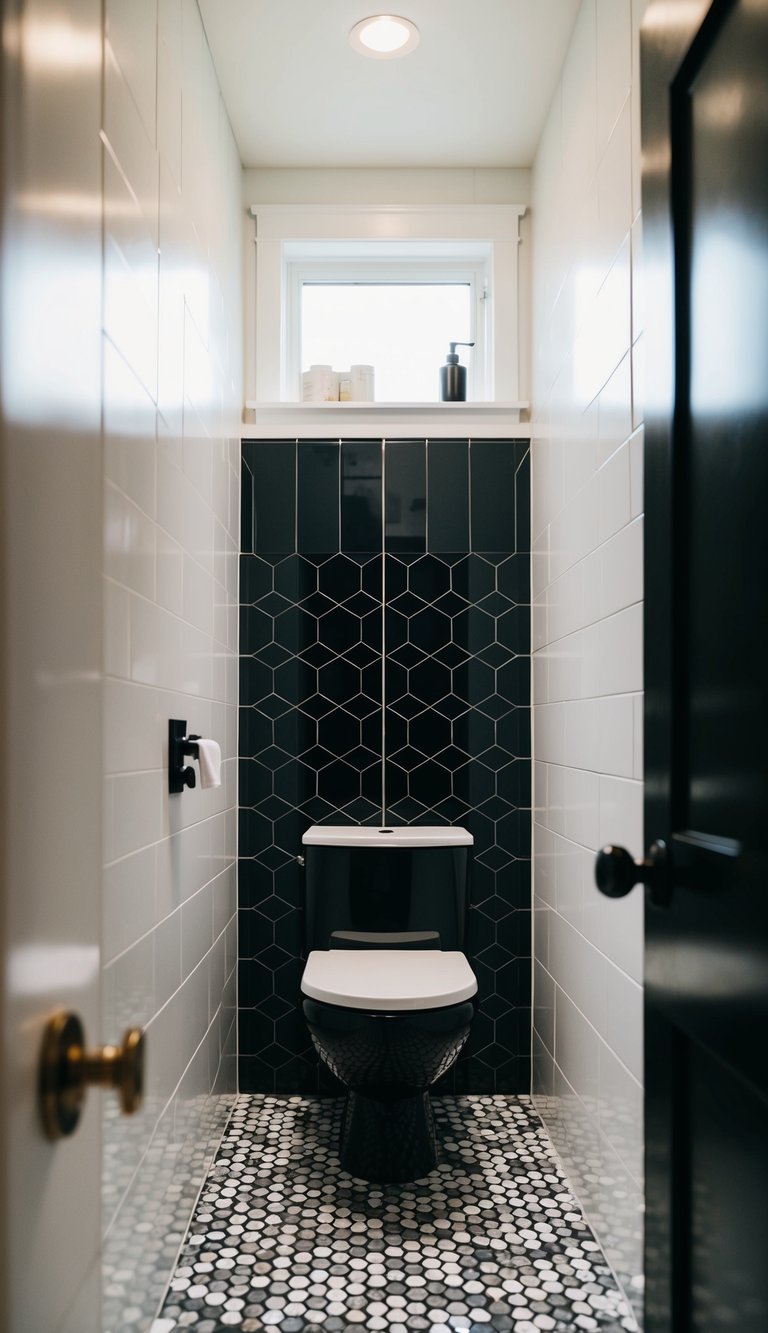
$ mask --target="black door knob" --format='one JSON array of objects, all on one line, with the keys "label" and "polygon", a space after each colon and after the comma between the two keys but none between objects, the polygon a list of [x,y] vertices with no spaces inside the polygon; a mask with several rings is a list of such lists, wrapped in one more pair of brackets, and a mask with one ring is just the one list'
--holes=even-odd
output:
[{"label": "black door knob", "polygon": [[648,885],[650,899],[655,906],[663,907],[668,905],[671,895],[670,865],[666,844],[660,840],[652,844],[647,859],[636,862],[624,848],[612,845],[605,846],[596,856],[595,878],[598,889],[607,897],[618,898],[626,896],[638,882]]}]

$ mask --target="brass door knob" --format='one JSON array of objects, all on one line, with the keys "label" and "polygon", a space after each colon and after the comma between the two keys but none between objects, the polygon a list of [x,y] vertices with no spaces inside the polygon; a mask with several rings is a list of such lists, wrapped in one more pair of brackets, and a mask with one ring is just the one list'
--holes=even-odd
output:
[{"label": "brass door knob", "polygon": [[135,1113],[143,1102],[144,1036],[142,1029],[127,1029],[120,1047],[106,1045],[95,1050],[86,1050],[82,1024],[77,1014],[60,1011],[48,1022],[44,1032],[40,1063],[39,1104],[45,1135],[52,1140],[71,1134],[78,1124],[88,1086],[111,1088],[117,1092],[121,1111],[127,1115]]}]

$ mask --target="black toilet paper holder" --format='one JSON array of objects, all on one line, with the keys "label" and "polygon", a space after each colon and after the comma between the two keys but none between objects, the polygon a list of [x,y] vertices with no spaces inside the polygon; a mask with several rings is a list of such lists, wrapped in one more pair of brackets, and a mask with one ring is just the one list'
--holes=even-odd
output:
[{"label": "black toilet paper holder", "polygon": [[200,755],[197,742],[201,739],[199,735],[187,735],[187,721],[172,719],[169,722],[168,741],[168,793],[175,794],[182,793],[185,787],[194,788],[196,784],[196,774],[194,768],[184,763],[187,756],[197,759]]}]

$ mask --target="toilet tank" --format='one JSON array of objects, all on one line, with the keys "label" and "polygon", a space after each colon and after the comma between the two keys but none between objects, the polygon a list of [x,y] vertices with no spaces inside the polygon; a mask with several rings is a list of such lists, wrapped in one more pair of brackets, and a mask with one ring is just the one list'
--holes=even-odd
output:
[{"label": "toilet tank", "polygon": [[468,863],[473,837],[465,828],[435,826],[392,828],[329,826],[312,826],[303,837],[306,873],[305,932],[307,949],[327,949],[332,931],[387,932],[438,931],[443,950],[463,950],[468,900]]}]

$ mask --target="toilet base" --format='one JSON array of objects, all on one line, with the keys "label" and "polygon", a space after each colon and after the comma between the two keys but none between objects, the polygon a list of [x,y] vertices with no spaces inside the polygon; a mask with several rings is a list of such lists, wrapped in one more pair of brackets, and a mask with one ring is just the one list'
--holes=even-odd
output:
[{"label": "toilet base", "polygon": [[379,1101],[351,1091],[347,1095],[340,1134],[339,1153],[342,1168],[355,1177],[377,1183],[399,1183],[420,1179],[437,1166],[437,1141],[429,1095],[425,1092],[397,1100]]}]

